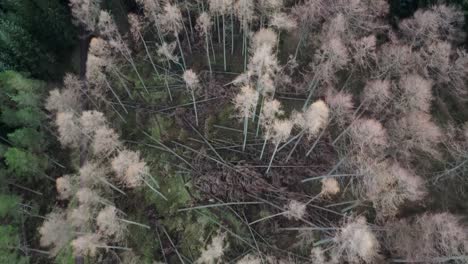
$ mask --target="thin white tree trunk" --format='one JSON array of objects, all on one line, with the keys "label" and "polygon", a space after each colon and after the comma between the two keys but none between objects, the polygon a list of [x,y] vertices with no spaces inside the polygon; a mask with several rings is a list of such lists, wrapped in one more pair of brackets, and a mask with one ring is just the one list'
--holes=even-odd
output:
[{"label": "thin white tree trunk", "polygon": [[222,17],[223,29],[223,48],[224,64],[224,71],[228,70],[227,69],[226,62],[226,44],[225,27],[225,17],[223,13]]}]

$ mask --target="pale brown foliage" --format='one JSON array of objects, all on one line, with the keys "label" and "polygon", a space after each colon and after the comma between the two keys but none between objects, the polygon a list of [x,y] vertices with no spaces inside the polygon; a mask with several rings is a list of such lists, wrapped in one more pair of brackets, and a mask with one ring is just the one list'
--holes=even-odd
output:
[{"label": "pale brown foliage", "polygon": [[319,247],[313,247],[311,251],[311,256],[310,256],[312,263],[317,264],[326,264],[328,263],[325,258],[325,256],[323,250]]},{"label": "pale brown foliage", "polygon": [[82,84],[78,77],[72,74],[66,74],[64,78],[64,89],[59,90],[55,89],[50,92],[46,102],[46,109],[50,111],[64,112],[67,111],[78,111],[80,107],[80,102],[79,100],[81,95],[80,92]]},{"label": "pale brown foliage", "polygon": [[331,8],[334,8],[338,12],[342,13],[346,20],[346,26],[344,29],[350,37],[347,38],[351,38],[354,36],[358,36],[367,35],[371,32],[377,32],[385,28],[384,22],[381,18],[385,17],[389,11],[389,7],[387,1],[383,0],[337,0],[336,3],[332,4]]},{"label": "pale brown foliage", "polygon": [[[359,38],[374,32],[382,31],[385,27],[383,19],[389,11],[389,7],[387,1],[383,0],[331,0],[327,1],[319,0],[308,0],[303,3],[295,6],[292,11],[298,18],[300,22],[300,26],[304,29],[303,34],[318,31],[322,23],[332,20],[331,17],[341,16],[340,20],[339,27],[332,26],[333,28],[338,29],[344,34],[340,36],[346,39],[353,39],[357,36]],[[325,36],[334,30],[329,31],[330,27],[325,24]]]},{"label": "pale brown foliage", "polygon": [[277,35],[272,29],[268,28],[261,28],[260,30],[255,33],[252,39],[252,49],[254,50],[259,48],[265,45],[269,47],[273,47],[276,45],[277,39]]},{"label": "pale brown foliage", "polygon": [[253,115],[259,96],[258,92],[253,89],[249,86],[243,86],[240,91],[234,99],[234,105],[237,111],[240,112],[240,117],[242,118],[246,117],[250,117]]},{"label": "pale brown foliage", "polygon": [[412,74],[401,77],[399,87],[401,91],[401,97],[398,103],[398,107],[405,111],[417,111],[430,112],[431,105],[432,101],[432,83],[418,75]]},{"label": "pale brown foliage", "polygon": [[68,175],[66,175],[62,177],[56,179],[56,185],[57,193],[59,194],[58,199],[62,200],[66,200],[70,198],[73,194],[73,185],[71,177]]},{"label": "pale brown foliage", "polygon": [[147,17],[154,23],[158,23],[157,15],[161,8],[160,3],[160,1],[150,0],[136,0],[137,3],[143,6],[145,15]]},{"label": "pale brown foliage", "polygon": [[[72,74],[70,73],[66,73],[64,79],[63,77],[63,81],[65,89],[69,89],[75,92],[75,93],[79,93],[79,92],[82,88],[82,82],[77,75]],[[79,98],[75,98],[75,104],[78,99]]]},{"label": "pale brown foliage", "polygon": [[183,76],[182,76],[187,86],[190,90],[196,90],[198,87],[199,89],[200,82],[197,74],[191,69],[189,69],[184,72]]},{"label": "pale brown foliage", "polygon": [[335,263],[341,263],[345,262],[354,263],[374,263],[373,261],[378,257],[379,253],[378,253],[380,246],[375,236],[368,226],[365,217],[357,217],[357,218],[348,220],[340,230],[334,236],[333,240],[335,244],[331,251],[332,261]]},{"label": "pale brown foliage", "polygon": [[92,217],[90,208],[86,205],[81,205],[68,211],[67,216],[67,222],[72,226],[76,228],[82,228],[86,226],[91,220],[92,222]]},{"label": "pale brown foliage", "polygon": [[297,23],[294,18],[282,12],[274,13],[270,21],[270,25],[278,30],[292,31],[293,29],[297,28]]},{"label": "pale brown foliage", "polygon": [[97,37],[91,39],[89,49],[88,51],[89,53],[98,57],[102,57],[105,58],[111,56],[111,50],[110,52],[108,41],[107,43],[104,39]]},{"label": "pale brown foliage", "polygon": [[138,15],[131,13],[128,14],[128,19],[130,27],[130,34],[134,43],[138,46],[138,45],[140,42],[140,36],[143,26],[142,20]]},{"label": "pale brown foliage", "polygon": [[259,45],[253,52],[250,59],[248,66],[248,77],[256,76],[259,80],[258,79],[259,84],[257,88],[258,92],[265,96],[270,96],[274,92],[275,88],[273,82],[274,77],[279,70],[279,66],[278,61],[274,53],[272,43],[264,42],[266,39],[262,38],[269,35],[264,35],[261,39],[257,39],[254,45]]},{"label": "pale brown foliage", "polygon": [[282,107],[281,103],[277,100],[266,100],[263,106],[262,111],[260,114],[260,119],[262,123],[262,124],[265,128],[269,128],[274,120],[285,113],[284,112],[281,108],[283,108]]},{"label": "pale brown foliage", "polygon": [[420,53],[421,55],[421,61],[418,65],[423,68],[424,73],[427,78],[432,78],[439,82],[450,82],[449,71],[451,67],[450,62],[451,64],[450,57],[452,52],[452,48],[449,42],[438,41],[423,48]]},{"label": "pale brown foliage", "polygon": [[[133,60],[131,57],[131,52],[126,43],[123,39],[112,16],[106,11],[101,11],[98,26],[100,34],[107,40],[107,45],[113,49],[118,51],[129,62]],[[104,61],[106,60],[108,61],[107,66],[111,67],[113,66],[110,62],[109,58],[104,56],[96,55],[95,56]],[[94,54],[94,51],[90,53]]]},{"label": "pale brown foliage", "polygon": [[384,0],[362,0],[362,2],[367,8],[369,13],[376,17],[383,17],[387,16],[390,10],[390,7],[388,2]]},{"label": "pale brown foliage", "polygon": [[[106,77],[105,72],[106,68],[112,64],[112,57],[110,53],[109,46],[103,39],[97,38],[93,38],[90,43],[90,47],[88,53],[86,68],[86,76],[88,83],[94,86],[99,88],[105,84]],[[97,90],[96,88],[92,90]]]},{"label": "pale brown foliage", "polygon": [[113,39],[120,34],[119,33],[117,26],[114,21],[111,15],[106,11],[100,11],[99,17],[98,28],[101,35],[107,37],[105,38]]},{"label": "pale brown foliage", "polygon": [[46,106],[45,106],[48,111],[59,111],[63,112],[64,111],[68,111],[73,110],[69,108],[70,105],[66,102],[67,100],[68,99],[73,97],[68,97],[64,92],[59,90],[60,89],[54,89],[49,92],[49,95],[47,99]]},{"label": "pale brown foliage", "polygon": [[449,40],[451,41],[463,39],[462,27],[464,20],[463,12],[452,6],[439,5],[433,7],[429,10],[422,10],[420,9],[415,12],[413,18],[407,19],[403,21],[399,24],[399,28],[404,35],[412,44],[421,45],[433,42],[439,40]]},{"label": "pale brown foliage", "polygon": [[96,129],[92,144],[93,153],[98,156],[103,155],[101,156],[106,156],[110,154],[121,147],[122,144],[119,139],[119,135],[112,129],[106,126],[103,126]]},{"label": "pale brown foliage", "polygon": [[202,250],[201,255],[195,262],[195,263],[200,264],[212,264],[219,263],[220,258],[223,256],[225,251],[229,245],[229,244],[224,242],[226,238],[226,234],[220,232],[219,231],[217,235],[213,237],[211,242],[206,248]]},{"label": "pale brown foliage", "polygon": [[457,50],[456,55],[456,59],[453,60],[448,74],[450,80],[450,84],[449,84],[452,88],[456,96],[461,96],[466,97],[467,93],[466,88],[466,83],[468,79],[468,54],[463,50]]},{"label": "pale brown foliage", "polygon": [[158,15],[159,22],[162,30],[166,32],[171,32],[175,34],[178,34],[183,27],[183,21],[182,14],[178,6],[174,4],[171,4],[168,0],[163,7],[162,13]]},{"label": "pale brown foliage", "polygon": [[412,50],[410,46],[398,44],[399,43],[389,43],[382,46],[381,50],[378,54],[378,73],[384,76],[399,76],[404,74],[410,72],[415,69],[417,61],[417,56]]},{"label": "pale brown foliage", "polygon": [[362,192],[365,198],[370,200],[377,211],[378,217],[383,218],[395,217],[399,211],[400,206],[409,201],[413,202],[422,200],[426,193],[426,189],[424,185],[424,181],[418,176],[414,174],[410,171],[402,167],[398,163],[386,161],[363,168],[361,172],[363,174],[362,183]]},{"label": "pale brown foliage", "polygon": [[344,15],[343,13],[338,13],[331,19],[329,21],[323,28],[322,37],[325,39],[337,38],[346,37],[345,34],[347,27],[347,19]]},{"label": "pale brown foliage", "polygon": [[273,121],[271,128],[271,134],[265,134],[265,138],[272,140],[272,142],[276,145],[287,140],[290,136],[294,123],[290,120],[281,120],[277,119]]},{"label": "pale brown foliage", "polygon": [[77,147],[79,145],[82,135],[77,118],[72,112],[61,112],[57,113],[55,122],[58,128],[59,136],[59,140],[62,145],[65,146]]},{"label": "pale brown foliage", "polygon": [[208,35],[210,31],[213,24],[209,15],[207,12],[202,12],[198,18],[197,19],[196,26],[196,30],[199,31],[202,36],[204,36]]},{"label": "pale brown foliage", "polygon": [[[468,253],[468,232],[467,227],[462,225],[459,218],[449,213],[440,213],[436,214],[426,214],[419,216],[412,221],[407,219],[403,219],[386,225],[386,241],[388,249],[397,257],[410,262],[422,262],[447,263],[442,259],[447,258],[463,256]],[[453,260],[449,263],[466,263],[466,259]],[[440,261],[436,261],[439,257]]]},{"label": "pale brown foliage", "polygon": [[350,148],[358,153],[362,155],[373,157],[383,153],[388,144],[387,134],[381,123],[379,121],[372,119],[362,118],[356,120],[350,125],[349,130],[349,134],[352,144]]},{"label": "pale brown foliage", "polygon": [[294,6],[292,10],[292,14],[297,18],[299,26],[303,29],[302,33],[316,31],[322,20],[331,16],[332,12],[329,7],[329,3],[324,0],[308,0],[300,4]]},{"label": "pale brown foliage", "polygon": [[264,13],[269,14],[280,9],[283,5],[283,0],[259,0],[257,1],[259,10]]},{"label": "pale brown foliage", "polygon": [[342,68],[348,61],[348,51],[340,38],[331,38],[327,43],[322,46],[322,50],[324,51],[326,55],[332,57],[331,59],[331,63],[338,69]]},{"label": "pale brown foliage", "polygon": [[103,200],[102,199],[96,192],[89,188],[85,187],[79,189],[76,193],[76,197],[79,203],[84,206],[94,206],[101,202]]},{"label": "pale brown foliage", "polygon": [[376,61],[376,39],[375,35],[369,35],[371,36],[364,37],[356,41],[352,41],[352,54],[354,63],[360,67],[364,68],[369,67]]},{"label": "pale brown foliage", "polygon": [[149,169],[146,163],[141,161],[141,162],[134,163],[129,166],[126,172],[124,179],[124,183],[125,183],[127,187],[134,188],[142,185],[142,183],[147,175],[149,175]]},{"label": "pale brown foliage", "polygon": [[157,54],[165,58],[166,60],[171,61],[177,62],[178,60],[178,56],[174,55],[174,53],[176,46],[176,42],[174,42],[168,43],[164,42],[158,47]]},{"label": "pale brown foliage", "polygon": [[431,121],[431,117],[429,114],[422,112],[410,112],[398,120],[393,120],[390,124],[388,131],[393,138],[393,141],[397,150],[404,154],[409,155],[411,150],[419,150],[427,153],[435,157],[439,154],[436,148],[436,144],[440,142],[442,137],[441,129]]},{"label": "pale brown foliage", "polygon": [[40,236],[40,245],[43,247],[51,247],[50,254],[52,256],[57,255],[61,249],[65,247],[68,243],[71,237],[71,231],[69,225],[66,221],[65,214],[62,212],[54,212],[47,215],[46,219],[42,225],[39,229]]},{"label": "pale brown foliage", "polygon": [[90,110],[92,111],[83,111],[79,120],[81,128],[83,132],[90,136],[93,136],[96,132],[97,129],[106,125],[106,120],[103,113],[95,110]]},{"label": "pale brown foliage", "polygon": [[331,115],[331,119],[335,120],[337,122],[342,125],[351,118],[354,106],[353,101],[352,95],[342,91],[338,92],[334,92],[333,90],[329,90],[326,96],[326,102],[329,107]]},{"label": "pale brown foliage", "polygon": [[78,237],[72,241],[71,240],[71,245],[73,249],[74,256],[88,256],[93,257],[97,254],[98,248],[101,244],[99,235],[95,234],[86,234]]},{"label": "pale brown foliage", "polygon": [[262,259],[260,257],[250,254],[247,255],[243,257],[243,258],[236,262],[236,264],[260,264],[262,263]]},{"label": "pale brown foliage", "polygon": [[254,11],[254,1],[248,0],[239,0],[235,2],[234,7],[234,13],[238,19],[241,23],[243,30],[246,31],[248,30],[248,26],[251,21],[255,18]]},{"label": "pale brown foliage", "polygon": [[331,196],[335,195],[340,192],[340,187],[338,181],[334,178],[323,178],[321,181],[322,187],[321,185],[321,190],[320,194],[325,197]]},{"label": "pale brown foliage", "polygon": [[119,177],[123,177],[124,174],[125,176],[126,171],[131,164],[139,162],[140,157],[138,152],[136,152],[128,150],[122,150],[124,151],[120,151],[118,155],[116,156],[112,162],[112,167],[115,172]]},{"label": "pale brown foliage", "polygon": [[106,170],[102,167],[100,166],[96,163],[90,162],[86,162],[79,170],[80,183],[81,182],[87,186],[92,186],[100,182],[99,180],[101,177],[105,177],[106,173]]},{"label": "pale brown foliage", "polygon": [[388,80],[375,80],[373,81],[368,81],[365,86],[361,95],[361,99],[363,102],[365,108],[369,111],[371,111],[376,114],[380,113],[380,111],[386,107],[388,103],[391,99],[392,94],[391,93],[391,82]]},{"label": "pale brown foliage", "polygon": [[[340,37],[347,42],[357,38],[361,38],[370,34],[383,31],[386,27],[382,18],[388,11],[386,1],[381,0],[377,1],[367,1],[355,0],[351,1],[345,0],[333,0],[325,3],[329,13],[327,17],[325,17],[325,24],[322,30],[322,37],[327,36],[327,38],[336,37]],[[328,18],[333,17],[333,19]]]},{"label": "pale brown foliage", "polygon": [[307,205],[298,201],[294,200],[290,200],[285,209],[286,209],[286,214],[285,216],[289,219],[299,219],[303,218],[306,212],[307,206]]},{"label": "pale brown foliage", "polygon": [[341,38],[337,37],[333,37],[324,41],[318,52],[314,56],[315,58],[313,67],[316,72],[317,79],[321,81],[332,81],[336,79],[335,73],[345,67],[349,61],[349,57],[347,48],[344,44]]},{"label": "pale brown foliage", "polygon": [[77,25],[82,25],[89,31],[94,31],[97,21],[99,15],[101,0],[70,0],[69,4],[70,6],[74,24]]},{"label": "pale brown foliage", "polygon": [[119,218],[117,209],[113,206],[107,206],[99,212],[97,216],[96,221],[98,227],[99,233],[105,237],[111,238],[117,240],[115,241],[119,241],[124,238],[125,231],[125,227],[123,223]]},{"label": "pale brown foliage", "polygon": [[234,1],[232,0],[210,0],[208,1],[209,5],[209,8],[210,12],[216,15],[223,15],[233,12],[233,7]]},{"label": "pale brown foliage", "polygon": [[323,100],[318,100],[310,105],[304,114],[304,120],[305,122],[303,127],[308,133],[309,137],[313,137],[317,135],[320,130],[325,128],[328,123],[329,119],[329,109]]},{"label": "pale brown foliage", "polygon": [[118,154],[111,162],[112,167],[116,175],[118,180],[125,185],[130,188],[134,188],[140,186],[143,182],[144,177],[150,172],[145,162],[140,161],[140,153],[128,150],[121,150]]}]

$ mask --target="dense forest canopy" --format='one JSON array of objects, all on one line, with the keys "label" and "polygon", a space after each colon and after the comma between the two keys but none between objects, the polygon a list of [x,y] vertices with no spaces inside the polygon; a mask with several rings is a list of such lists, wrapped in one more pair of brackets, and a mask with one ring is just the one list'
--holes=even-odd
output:
[{"label": "dense forest canopy", "polygon": [[31,0],[0,0],[0,263],[236,263],[240,264],[281,263],[468,263],[468,70],[467,35],[468,1],[414,0]]}]

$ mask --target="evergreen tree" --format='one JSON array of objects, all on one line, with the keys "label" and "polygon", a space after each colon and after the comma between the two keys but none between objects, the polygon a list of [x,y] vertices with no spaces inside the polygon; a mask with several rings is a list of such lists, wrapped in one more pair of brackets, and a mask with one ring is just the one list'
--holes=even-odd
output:
[{"label": "evergreen tree", "polygon": [[76,37],[76,31],[71,22],[69,10],[65,1],[55,0],[23,0],[19,1],[13,0],[2,0],[0,4],[0,71],[10,69],[29,72],[36,77],[48,78],[58,76],[63,70],[64,59],[74,45],[74,41]]},{"label": "evergreen tree", "polygon": [[45,152],[47,145],[46,135],[42,123],[45,118],[42,108],[43,103],[41,97],[45,91],[46,86],[43,82],[27,78],[19,73],[11,71],[5,71],[0,74],[0,178],[0,217],[1,221],[0,232],[0,263],[29,263],[30,249],[30,240],[37,230],[37,218],[28,218],[26,212],[36,211],[42,206],[47,206],[49,195],[40,195],[53,189],[53,185],[37,185],[38,181],[45,182],[44,178],[48,164]]},{"label": "evergreen tree", "polygon": [[41,128],[41,123],[45,117],[41,109],[41,103],[40,96],[45,87],[42,82],[28,79],[18,73],[10,71],[6,71],[0,74],[0,85],[2,89],[0,96],[1,128],[0,134],[6,146],[2,154],[4,158],[6,173],[14,180],[19,177],[23,181],[29,182],[43,175],[47,166],[47,161],[44,157],[45,138]]}]

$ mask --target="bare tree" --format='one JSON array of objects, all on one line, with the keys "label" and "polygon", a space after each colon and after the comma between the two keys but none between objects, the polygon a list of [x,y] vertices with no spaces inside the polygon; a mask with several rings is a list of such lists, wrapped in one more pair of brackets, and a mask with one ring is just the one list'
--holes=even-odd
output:
[{"label": "bare tree", "polygon": [[171,32],[175,36],[176,40],[181,56],[184,69],[186,69],[186,64],[184,55],[179,36],[180,31],[183,29],[183,19],[182,14],[178,6],[174,4],[174,5],[167,1],[163,7],[163,12],[158,15],[158,19],[163,32]]},{"label": "bare tree", "polygon": [[431,116],[429,114],[422,112],[411,112],[397,120],[390,120],[388,130],[394,148],[397,153],[405,155],[407,157],[411,155],[416,150],[426,153],[433,157],[439,157],[439,152],[437,149],[437,144],[442,140],[442,130],[431,120]]},{"label": "bare tree", "polygon": [[105,11],[101,11],[100,13],[98,27],[100,34],[108,40],[108,45],[119,52],[127,61],[135,72],[141,84],[146,92],[148,92],[147,88],[143,79],[138,70],[130,49],[120,33],[112,17],[109,13]]},{"label": "bare tree", "polygon": [[388,140],[387,133],[385,129],[379,121],[373,119],[361,118],[354,121],[350,126],[348,132],[351,144],[349,148],[351,151],[355,151],[359,155],[369,157],[379,157],[384,153],[385,149],[388,145]]},{"label": "bare tree", "polygon": [[293,126],[294,125],[292,121],[287,119],[285,120],[276,119],[272,124],[271,131],[272,132],[263,136],[271,140],[275,147],[268,166],[266,172],[267,174],[270,170],[271,166],[277,152],[280,143],[287,141],[291,134]]},{"label": "bare tree", "polygon": [[399,44],[398,42],[391,42],[383,45],[377,55],[378,59],[376,71],[375,75],[379,78],[383,78],[399,76],[406,74],[410,72],[416,68],[418,60],[418,54],[414,52],[410,46],[406,45]]},{"label": "bare tree", "polygon": [[186,84],[187,89],[191,95],[194,109],[196,125],[198,126],[199,124],[198,119],[198,115],[195,95],[197,91],[200,87],[200,81],[197,74],[192,70],[190,69],[184,72],[183,77],[184,80]]},{"label": "bare tree", "polygon": [[399,24],[399,28],[408,42],[412,45],[420,46],[425,45],[441,40],[447,40],[451,41],[463,39],[462,27],[464,20],[463,12],[451,6],[439,5],[427,10],[417,10],[412,18],[404,20]]},{"label": "bare tree", "polygon": [[106,126],[106,121],[105,117],[103,113],[95,110],[92,110],[88,111],[83,111],[79,119],[79,121],[82,131],[87,135],[91,137],[96,133],[96,132],[98,128]]},{"label": "bare tree", "polygon": [[161,11],[160,1],[150,0],[137,0],[136,2],[141,5],[143,5],[145,15],[151,22],[154,26],[155,26],[158,38],[162,44],[164,42],[161,29],[160,22],[158,16]]},{"label": "bare tree", "polygon": [[374,113],[374,114],[378,114],[387,107],[388,107],[388,103],[392,100],[391,82],[388,80],[375,80],[371,81],[368,81],[365,86],[361,95],[361,100],[363,105],[365,109]]},{"label": "bare tree", "polygon": [[317,87],[318,86],[323,83],[332,82],[336,79],[336,72],[345,68],[349,61],[349,56],[347,48],[339,37],[330,38],[323,42],[320,49],[314,55],[314,60],[311,64],[312,69],[313,73],[307,89],[308,95],[307,99],[302,109],[306,109],[314,95]]},{"label": "bare tree", "polygon": [[248,121],[251,116],[255,114],[255,110],[259,96],[258,92],[253,89],[249,86],[243,86],[239,94],[235,97],[234,101],[234,105],[236,109],[240,112],[240,118],[242,118],[244,122],[244,131],[243,152],[245,149],[247,139],[248,127]]},{"label": "bare tree", "polygon": [[212,74],[212,69],[210,56],[209,43],[211,28],[213,24],[209,15],[205,12],[204,12],[202,13],[201,13],[197,20],[196,28],[200,35],[204,37],[205,39],[205,46],[208,64],[209,66],[210,74]]},{"label": "bare tree", "polygon": [[100,9],[101,0],[70,0],[71,14],[72,12],[73,20],[74,24],[79,25],[83,25],[88,31],[93,32],[95,29],[98,20]]},{"label": "bare tree", "polygon": [[386,245],[395,258],[407,262],[444,263],[448,262],[453,263],[466,263],[466,256],[468,252],[468,236],[467,227],[462,224],[459,217],[448,213],[439,213],[435,214],[425,214],[418,216],[414,219],[403,219],[386,225]]},{"label": "bare tree", "polygon": [[64,146],[68,146],[75,147],[79,145],[82,135],[81,130],[79,126],[78,118],[71,112],[61,112],[57,114],[55,123],[58,128],[59,135],[59,139],[60,143]]},{"label": "bare tree", "polygon": [[374,263],[375,259],[379,257],[379,250],[380,246],[375,235],[367,224],[365,217],[357,217],[354,219],[349,219],[336,233],[333,239],[334,244],[331,253],[332,263],[340,263],[344,262],[355,263]]},{"label": "bare tree", "polygon": [[228,247],[229,247],[229,243],[226,241],[227,237],[226,233],[221,233],[223,232],[218,231],[218,233],[212,238],[211,243],[206,246],[206,248],[202,249],[200,257],[193,263],[200,264],[214,264],[218,262],[216,261],[220,261]]},{"label": "bare tree", "polygon": [[44,247],[51,247],[50,254],[52,257],[58,254],[62,248],[66,247],[72,235],[70,227],[66,221],[66,217],[65,213],[60,211],[56,211],[49,214],[46,218],[39,230],[41,236],[40,241],[40,245]]},{"label": "bare tree", "polygon": [[348,93],[343,91],[337,92],[333,89],[329,89],[326,95],[325,100],[330,110],[330,119],[337,123],[339,126],[343,126],[351,120],[354,106],[352,95]]},{"label": "bare tree", "polygon": [[89,256],[93,257],[96,256],[99,247],[104,247],[102,246],[101,237],[97,234],[84,234],[71,241],[71,245],[73,249],[74,256]]},{"label": "bare tree", "polygon": [[254,1],[248,0],[238,0],[234,5],[234,13],[240,22],[241,27],[243,34],[243,44],[242,49],[244,56],[244,70],[246,69],[247,65],[248,43],[248,36],[250,32],[250,25],[255,18],[254,9]]},{"label": "bare tree", "polygon": [[433,99],[432,92],[432,82],[421,77],[421,76],[413,74],[403,76],[400,80],[399,87],[401,94],[399,99],[395,101],[397,109],[405,112],[420,111],[428,113],[430,112],[431,104]]},{"label": "bare tree", "polygon": [[59,195],[58,199],[63,200],[67,200],[73,196],[74,192],[73,179],[69,175],[65,175],[56,179],[56,188],[57,192]]},{"label": "bare tree", "polygon": [[78,78],[78,77],[72,74],[66,74],[63,81],[64,83],[64,88],[60,90],[59,89],[55,89],[49,92],[49,96],[46,102],[46,106],[45,106],[48,111],[53,111],[62,112],[69,111],[74,112],[79,111],[80,103],[78,99],[81,94],[81,88],[82,82]]},{"label": "bare tree", "polygon": [[382,220],[395,217],[399,212],[400,207],[407,202],[415,202],[420,201],[425,197],[426,191],[423,179],[416,175],[412,172],[402,167],[397,163],[386,160],[375,164],[370,160],[365,161],[361,160],[362,164],[359,173],[363,175],[362,180],[359,185],[359,192],[362,197],[371,201],[377,213],[377,217]]},{"label": "bare tree", "polygon": [[99,212],[96,218],[96,223],[98,228],[98,232],[104,237],[108,238],[112,241],[121,241],[125,237],[126,227],[123,222],[120,218],[118,210],[113,206],[106,206]]},{"label": "bare tree", "polygon": [[352,44],[353,63],[360,67],[364,69],[369,69],[375,63],[377,58],[376,53],[376,39],[375,35],[369,35],[371,36],[364,37],[356,41],[353,41]]},{"label": "bare tree", "polygon": [[219,22],[218,17],[221,16],[222,18],[223,31],[222,35],[223,43],[223,59],[224,71],[228,70],[227,69],[226,60],[226,23],[225,16],[229,14],[234,12],[233,8],[234,6],[234,1],[232,0],[210,0],[209,3],[210,12],[215,15],[217,19],[218,24],[217,22],[218,34],[219,32]]}]

